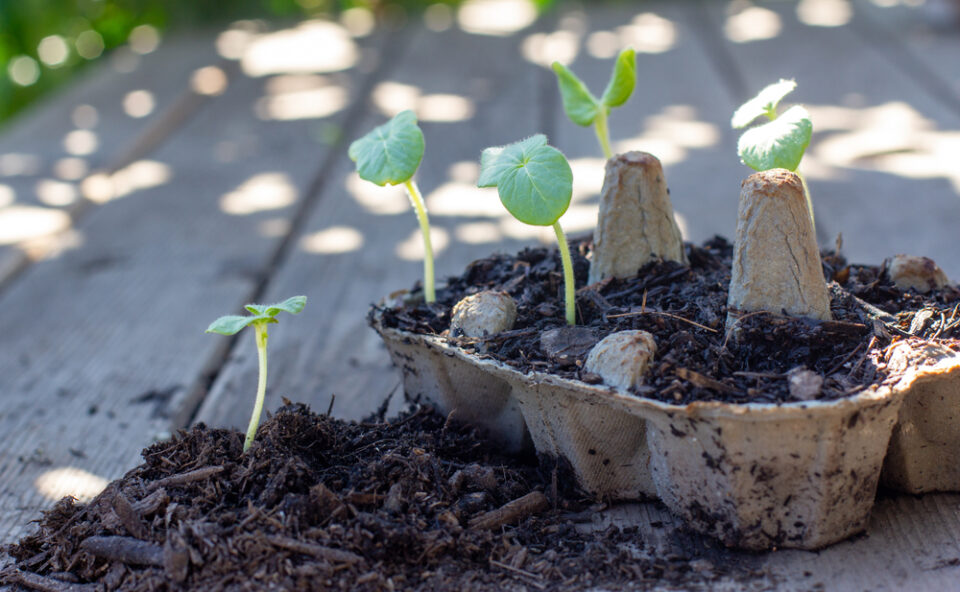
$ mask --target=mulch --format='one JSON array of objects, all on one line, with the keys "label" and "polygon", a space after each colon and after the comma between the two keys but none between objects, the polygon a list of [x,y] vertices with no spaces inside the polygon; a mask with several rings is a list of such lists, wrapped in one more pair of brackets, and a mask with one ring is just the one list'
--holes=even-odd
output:
[{"label": "mulch", "polygon": [[44,515],[36,532],[5,549],[17,562],[0,574],[0,582],[33,589],[78,592],[82,590],[580,590],[590,587],[641,591],[663,583],[679,589],[709,589],[720,579],[745,581],[758,577],[750,554],[723,554],[717,543],[694,535],[684,551],[661,556],[637,528],[584,528],[598,508],[568,487],[556,487],[557,474],[543,474],[533,459],[504,458],[468,429],[423,408],[391,422],[348,423],[310,412],[304,405],[288,404],[262,425],[250,451],[242,453],[242,433],[199,426],[143,450],[143,462],[85,506],[67,497]]}]

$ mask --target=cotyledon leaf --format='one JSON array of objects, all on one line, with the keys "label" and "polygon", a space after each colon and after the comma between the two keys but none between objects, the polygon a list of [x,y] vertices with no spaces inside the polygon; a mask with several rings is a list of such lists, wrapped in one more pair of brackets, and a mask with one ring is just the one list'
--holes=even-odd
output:
[{"label": "cotyledon leaf", "polygon": [[351,144],[348,151],[349,157],[357,163],[357,171],[361,178],[381,186],[401,184],[411,179],[416,171],[422,159],[425,147],[424,136],[417,123],[415,114],[409,109],[398,114],[386,123],[376,128]]},{"label": "cotyledon leaf", "polygon": [[792,171],[796,170],[811,139],[812,131],[812,122],[806,109],[799,105],[790,108],[776,119],[763,125],[749,129],[740,138],[738,145],[738,152],[743,163],[758,171],[768,170],[774,168],[784,168]]}]

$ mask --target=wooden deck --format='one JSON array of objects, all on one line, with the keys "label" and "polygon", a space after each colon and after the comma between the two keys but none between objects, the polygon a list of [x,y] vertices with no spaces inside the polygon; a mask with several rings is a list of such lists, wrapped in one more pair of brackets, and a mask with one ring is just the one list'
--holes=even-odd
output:
[{"label": "wooden deck", "polygon": [[[626,3],[561,10],[527,26],[515,3],[505,2],[493,21],[475,13],[462,23],[409,21],[404,27],[355,37],[338,24],[311,23],[263,32],[200,32],[168,39],[153,54],[118,54],[92,68],[71,88],[30,111],[0,134],[0,510],[0,544],[13,541],[62,494],[88,496],[138,463],[141,447],[191,422],[243,427],[257,380],[253,338],[229,339],[202,333],[209,321],[250,301],[270,301],[302,292],[311,298],[304,314],[272,331],[269,410],[284,396],[324,410],[335,393],[334,415],[360,419],[390,399],[391,410],[400,408],[399,376],[364,318],[369,303],[419,277],[417,228],[403,193],[357,184],[344,144],[402,108],[416,108],[428,142],[419,178],[431,212],[440,278],[493,250],[510,250],[550,236],[510,221],[491,192],[473,189],[480,149],[542,131],[572,159],[576,180],[575,201],[563,222],[573,232],[593,227],[603,165],[592,132],[565,121],[551,72],[537,64],[566,58],[594,89],[603,87],[613,53],[625,42],[637,47],[640,81],[634,98],[610,118],[616,148],[649,150],[661,157],[687,240],[733,234],[739,182],[749,171],[737,161],[729,118],[738,103],[780,76],[797,78],[796,100],[807,105],[814,117],[814,141],[803,163],[815,202],[821,245],[831,245],[840,232],[849,258],[870,263],[901,252],[934,257],[953,279],[960,279],[960,29],[934,31],[912,10],[896,2],[829,0],[749,4],[688,0]],[[736,557],[759,574],[750,584],[730,582],[730,589],[835,590],[960,590],[960,494],[882,498],[866,535],[817,553],[790,551]],[[673,534],[676,521],[650,503],[607,510],[606,522],[630,515],[661,526],[642,530],[652,543],[690,554],[697,537]],[[477,33],[484,23],[501,27],[497,35]]]}]

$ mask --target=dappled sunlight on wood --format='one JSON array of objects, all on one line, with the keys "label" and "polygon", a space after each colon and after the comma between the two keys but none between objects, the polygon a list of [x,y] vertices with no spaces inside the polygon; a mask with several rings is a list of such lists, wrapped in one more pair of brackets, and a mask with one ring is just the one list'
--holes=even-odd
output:
[{"label": "dappled sunlight on wood", "polygon": [[153,93],[146,90],[141,89],[128,92],[123,100],[123,108],[125,113],[129,116],[135,118],[142,118],[151,114],[155,108],[155,101]]},{"label": "dappled sunlight on wood", "polygon": [[33,154],[13,153],[0,154],[0,176],[7,177],[36,175],[40,172],[41,160],[39,156]]},{"label": "dappled sunlight on wood", "polygon": [[533,24],[537,17],[537,9],[531,0],[466,0],[459,8],[457,14],[457,21],[460,29],[470,34],[497,36],[509,36]]},{"label": "dappled sunlight on wood", "polygon": [[426,202],[429,213],[438,215],[460,217],[500,217],[506,213],[500,202],[496,188],[478,188],[475,182],[467,183],[452,181],[441,185],[427,195]]},{"label": "dappled sunlight on wood", "polygon": [[571,64],[577,56],[580,48],[581,34],[568,30],[559,30],[552,33],[536,33],[529,36],[523,41],[522,50],[523,57],[533,63],[543,66],[549,66],[555,61],[567,65]]},{"label": "dappled sunlight on wood", "polygon": [[255,109],[257,116],[264,120],[289,120],[327,117],[341,111],[349,102],[349,93],[343,85],[336,82],[331,77],[312,74],[279,75],[268,80],[265,89],[266,95],[257,101]]},{"label": "dappled sunlight on wood", "polygon": [[454,236],[455,240],[468,244],[476,245],[485,244],[495,244],[500,243],[503,239],[503,235],[498,224],[491,222],[469,222],[456,225],[454,232]]},{"label": "dappled sunlight on wood", "polygon": [[404,110],[412,110],[416,113],[419,120],[430,122],[453,122],[469,120],[475,114],[475,105],[473,101],[465,96],[449,93],[423,94],[420,88],[411,85],[393,81],[386,81],[378,84],[374,89],[371,96],[377,108],[388,117],[392,117]]},{"label": "dappled sunlight on wood", "polygon": [[71,467],[64,467],[46,471],[35,480],[34,485],[38,492],[49,501],[57,501],[66,496],[72,496],[80,502],[88,502],[105,489],[109,482],[104,478],[79,468]]},{"label": "dappled sunlight on wood", "polygon": [[35,190],[38,200],[45,205],[49,206],[58,207],[68,206],[76,202],[78,195],[78,191],[75,184],[47,179],[44,179],[37,182],[35,186]]},{"label": "dappled sunlight on wood", "polygon": [[407,211],[411,206],[402,186],[392,186],[380,187],[362,180],[356,172],[352,172],[347,175],[345,182],[345,187],[356,202],[360,204],[364,209],[373,214],[384,215],[395,215]]},{"label": "dappled sunlight on wood", "polygon": [[370,9],[362,6],[355,6],[342,11],[339,18],[340,24],[354,37],[364,37],[372,33],[376,25],[376,17]]},{"label": "dappled sunlight on wood", "polygon": [[340,254],[359,250],[364,244],[363,234],[355,228],[346,226],[335,226],[305,235],[300,241],[300,249],[306,252],[316,254]]},{"label": "dappled sunlight on wood", "polygon": [[69,228],[71,224],[70,215],[60,210],[42,207],[15,205],[11,205],[0,209],[0,245],[10,245],[61,232]]},{"label": "dappled sunlight on wood", "polygon": [[[418,229],[414,229],[405,240],[397,244],[394,250],[397,257],[406,261],[423,261],[424,257],[423,239],[422,235]],[[450,245],[450,235],[446,229],[436,226],[432,226],[430,234],[432,249],[435,257],[442,253]]]},{"label": "dappled sunlight on wood", "polygon": [[731,9],[735,11],[727,17],[724,27],[724,32],[728,40],[737,43],[745,43],[775,38],[779,35],[782,28],[781,18],[776,12],[763,7],[746,4],[746,8],[737,11],[737,6],[745,6],[738,3],[731,3]]},{"label": "dappled sunlight on wood", "polygon": [[85,159],[74,157],[66,157],[58,160],[54,165],[53,170],[55,175],[62,180],[73,181],[79,180],[87,175],[89,168]]},{"label": "dappled sunlight on wood", "polygon": [[0,208],[2,208],[13,204],[16,199],[16,193],[14,189],[8,185],[0,184]]},{"label": "dappled sunlight on wood", "polygon": [[946,178],[960,193],[960,170],[957,166],[957,156],[960,152],[960,130],[939,130],[934,122],[926,118],[912,106],[903,102],[890,102],[872,107],[852,108],[831,105],[819,106],[807,105],[814,122],[814,140],[803,165],[806,172],[808,160],[814,160],[817,167],[811,167],[807,174],[812,178],[831,178],[837,176],[837,169],[860,169],[881,171],[909,178]]},{"label": "dappled sunlight on wood", "polygon": [[646,118],[642,134],[615,143],[616,151],[640,150],[654,154],[664,165],[675,164],[685,160],[690,149],[707,149],[715,146],[719,143],[721,135],[716,125],[697,119],[697,111],[693,107],[685,105],[670,105],[659,113]]},{"label": "dappled sunlight on wood", "polygon": [[81,185],[81,191],[86,198],[96,203],[103,203],[129,195],[135,192],[167,184],[172,178],[175,171],[168,165],[154,160],[139,160],[117,171],[111,175],[104,173],[97,173],[86,178]]},{"label": "dappled sunlight on wood", "polygon": [[592,32],[586,40],[587,52],[593,57],[599,59],[608,59],[617,55],[623,48],[630,47],[634,48],[637,53],[658,54],[666,52],[677,46],[678,36],[676,25],[670,20],[652,12],[646,12],[636,15],[628,24],[618,27],[614,30],[601,30]]},{"label": "dappled sunlight on wood", "polygon": [[84,156],[89,155],[97,151],[99,143],[97,134],[89,130],[83,129],[78,129],[67,133],[64,138],[63,143],[63,147],[66,152],[72,155],[79,156]]},{"label": "dappled sunlight on wood", "polygon": [[220,208],[225,213],[233,215],[246,215],[289,207],[295,203],[297,196],[297,190],[286,173],[278,172],[257,174],[243,183],[235,190],[224,195],[220,201]]},{"label": "dappled sunlight on wood", "polygon": [[849,23],[853,15],[853,9],[848,0],[801,0],[796,9],[798,19],[806,25],[824,27],[834,27],[843,26]]},{"label": "dappled sunlight on wood", "polygon": [[221,68],[214,66],[208,66],[196,69],[191,77],[190,85],[192,90],[199,94],[209,96],[214,96],[222,94],[226,90],[228,83],[228,78],[225,72]]},{"label": "dappled sunlight on wood", "polygon": [[[346,29],[341,25],[327,21],[315,20],[301,23],[295,27],[250,38],[246,37],[241,41],[224,41],[226,57],[240,52],[243,71],[253,77],[284,73],[320,73],[340,71],[353,67],[359,59],[359,50]],[[235,34],[230,39],[238,39]],[[243,48],[233,47],[233,43]]]}]

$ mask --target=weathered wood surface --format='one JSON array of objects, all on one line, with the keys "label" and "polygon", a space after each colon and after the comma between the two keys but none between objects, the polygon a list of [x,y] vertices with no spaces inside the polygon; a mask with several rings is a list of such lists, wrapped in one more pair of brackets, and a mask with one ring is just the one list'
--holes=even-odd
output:
[{"label": "weathered wood surface", "polygon": [[[73,229],[80,239],[58,256],[31,265],[0,293],[0,390],[0,542],[12,541],[52,499],[43,495],[40,479],[70,468],[100,481],[117,477],[138,462],[138,451],[155,437],[196,420],[241,428],[246,423],[257,374],[252,338],[203,335],[206,323],[252,299],[267,301],[303,292],[311,298],[304,313],[272,329],[269,410],[285,396],[324,410],[335,393],[334,416],[357,418],[374,412],[390,393],[392,412],[402,399],[398,375],[364,318],[369,303],[420,278],[419,238],[414,217],[402,192],[356,183],[343,141],[331,148],[325,138],[353,139],[401,108],[417,108],[428,142],[418,179],[432,214],[439,278],[496,249],[511,250],[552,235],[511,221],[493,191],[473,189],[479,151],[543,130],[570,156],[579,182],[564,226],[574,233],[592,229],[603,163],[592,131],[575,127],[563,115],[547,62],[564,58],[599,93],[609,72],[610,45],[630,41],[640,49],[638,94],[610,117],[615,148],[659,152],[686,235],[695,240],[733,232],[739,181],[750,171],[737,163],[729,116],[737,103],[778,77],[797,77],[796,99],[814,111],[815,139],[804,165],[817,206],[821,245],[842,231],[849,256],[872,263],[899,251],[934,256],[954,279],[960,278],[960,254],[955,239],[960,207],[956,164],[945,166],[944,155],[955,154],[959,114],[936,87],[957,88],[956,38],[920,36],[911,12],[837,0],[826,4],[853,7],[851,24],[833,27],[811,26],[797,17],[797,2],[764,3],[753,17],[779,24],[774,38],[737,42],[736,16],[748,5],[693,1],[600,5],[561,11],[525,30],[499,37],[427,29],[414,21],[405,32],[360,40],[362,61],[344,73],[254,78],[234,66],[225,94],[196,103],[190,124],[171,125],[163,142],[137,157],[154,161],[166,172],[154,185],[88,210]],[[884,498],[878,503],[867,535],[817,553],[790,551],[748,556],[711,550],[702,538],[673,530],[677,522],[652,503],[605,511],[603,520],[640,516],[645,540],[681,554],[739,562],[759,572],[752,579],[730,581],[728,589],[960,590],[960,495]],[[148,123],[116,111],[117,97],[142,87],[156,89],[155,119],[185,96],[194,69],[217,63],[212,35],[165,46],[143,59],[157,67],[121,76],[104,67],[0,136],[0,155],[28,150],[44,156],[38,176],[49,176],[72,126],[67,109],[76,104],[104,105],[96,131],[104,140],[89,168],[108,166],[143,138]],[[292,108],[297,90],[320,91],[315,102],[349,93],[354,106],[332,100],[333,113],[288,121],[260,120],[267,104]],[[919,83],[903,54],[925,65],[934,82]],[[906,176],[903,157],[917,158],[921,178]],[[2,176],[0,184],[24,183],[26,196],[34,178]],[[886,50],[877,42],[892,31],[900,49]]]}]

